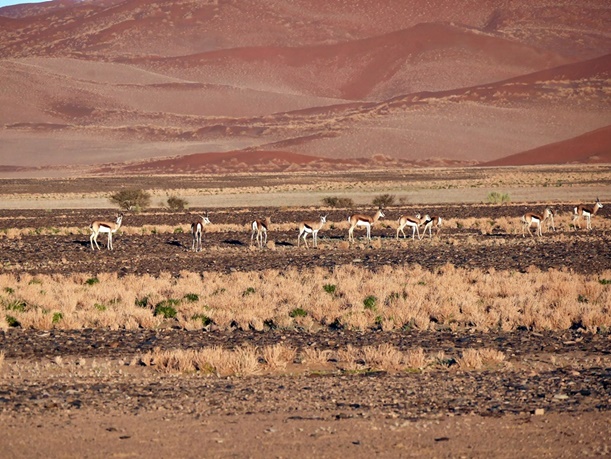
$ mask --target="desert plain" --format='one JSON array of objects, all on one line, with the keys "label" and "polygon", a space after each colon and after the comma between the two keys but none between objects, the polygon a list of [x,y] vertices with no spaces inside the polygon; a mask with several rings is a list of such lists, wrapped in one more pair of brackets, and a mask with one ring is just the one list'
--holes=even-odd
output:
[{"label": "desert plain", "polygon": [[[371,243],[359,229],[354,243],[347,242],[349,213],[374,213],[376,208],[364,202],[351,208],[329,207],[308,191],[326,183],[328,196],[343,196],[359,171],[305,177],[292,174],[217,177],[209,195],[197,196],[192,177],[139,176],[135,181],[146,189],[163,190],[156,205],[137,213],[124,210],[124,222],[113,238],[114,251],[107,250],[105,234],[98,237],[102,250],[92,250],[88,222],[101,217],[112,220],[117,211],[106,197],[107,207],[62,208],[62,203],[78,193],[86,204],[90,185],[129,178],[30,179],[18,184],[5,179],[13,204],[1,210],[2,288],[2,423],[7,433],[2,444],[12,457],[105,457],[131,455],[198,457],[336,457],[340,455],[396,457],[464,456],[486,457],[605,455],[608,449],[610,386],[611,265],[610,224],[604,208],[592,219],[592,231],[573,226],[574,189],[608,198],[608,166],[557,168],[419,170],[422,182],[386,171],[383,183],[370,183],[371,196],[396,192],[398,197],[372,229]],[[193,199],[223,199],[220,189],[233,191],[224,197],[255,196],[269,205],[256,207],[211,206],[174,210],[160,204],[169,195]],[[396,239],[398,217],[425,212],[444,216],[440,233]],[[528,210],[541,211],[546,205],[555,209],[554,229],[543,226],[543,237],[524,235],[520,217]],[[480,176],[522,184],[502,189],[503,194],[527,193],[522,202],[488,203],[489,187]],[[316,219],[327,215],[316,247],[297,246],[298,222]],[[206,214],[212,223],[204,228],[202,252],[193,252],[189,222]],[[250,221],[272,216],[264,248],[252,240]],[[542,204],[539,191],[555,172],[575,181],[552,186],[551,197]],[[412,185],[421,192],[436,193],[438,204],[409,202]],[[282,205],[274,200],[276,191],[292,196],[302,205]],[[462,192],[478,190],[481,202],[461,202]],[[427,189],[431,174],[442,177],[439,188]]]},{"label": "desert plain", "polygon": [[[2,457],[427,457],[584,457],[609,455],[611,424],[611,84],[611,9],[606,1],[424,1],[216,0],[210,1],[58,0],[0,8],[0,449]],[[114,222],[120,212],[123,218],[108,250],[106,233],[92,249],[90,224],[94,221]],[[349,215],[374,216],[379,210],[385,215],[372,225],[370,241],[361,228],[349,242]],[[442,226],[425,233],[425,224],[398,233],[400,217],[441,216]],[[151,198],[147,206],[121,207],[110,197],[124,191],[143,191]],[[201,251],[192,250],[191,224],[207,216]],[[318,223],[325,216],[315,248],[312,236],[298,240],[301,222]],[[530,212],[542,215],[548,207],[554,218],[526,227],[520,219]],[[575,207],[602,204],[591,220],[574,218]],[[270,219],[264,243],[257,243],[251,223]]]}]

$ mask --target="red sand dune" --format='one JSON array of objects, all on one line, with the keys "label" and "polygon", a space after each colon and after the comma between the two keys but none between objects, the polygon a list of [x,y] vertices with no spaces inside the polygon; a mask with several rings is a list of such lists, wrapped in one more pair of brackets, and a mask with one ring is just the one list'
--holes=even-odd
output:
[{"label": "red sand dune", "polygon": [[516,166],[525,165],[548,164],[581,163],[611,163],[611,125],[603,128],[587,133],[577,137],[547,145],[517,154],[486,163],[480,164],[483,166]]},{"label": "red sand dune", "polygon": [[[490,0],[424,1],[384,0],[379,2],[304,0],[251,0],[214,2],[154,0],[106,0],[78,2],[63,0],[45,3],[0,8],[0,165],[19,167],[45,167],[57,165],[126,163],[129,167],[168,157],[154,166],[176,170],[201,171],[242,168],[279,170],[295,167],[328,167],[334,163],[377,166],[381,157],[386,164],[458,164],[487,163],[611,126],[608,92],[611,56],[611,38],[608,34],[611,6],[599,0],[560,0],[546,4],[523,0],[504,4]],[[573,156],[591,161],[586,150]]]}]

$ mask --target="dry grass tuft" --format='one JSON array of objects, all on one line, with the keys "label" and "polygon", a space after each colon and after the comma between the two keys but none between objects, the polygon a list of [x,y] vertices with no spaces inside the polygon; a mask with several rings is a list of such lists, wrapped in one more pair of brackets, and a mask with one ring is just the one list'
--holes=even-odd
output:
[{"label": "dry grass tuft", "polygon": [[482,349],[465,349],[462,354],[462,355],[457,361],[458,367],[462,370],[478,370],[486,366],[492,366],[502,364],[505,360],[505,356],[502,352],[492,349],[484,348]]},{"label": "dry grass tuft", "polygon": [[403,365],[404,355],[392,345],[386,343],[376,346],[367,346],[363,348],[362,352],[365,362],[371,369],[395,372],[403,369]]},{"label": "dry grass tuft", "polygon": [[408,351],[405,355],[404,361],[407,368],[414,369],[421,369],[425,368],[427,364],[427,360],[423,350],[421,347],[417,347]]},{"label": "dry grass tuft", "polygon": [[296,355],[296,351],[293,347],[288,347],[282,344],[278,344],[271,346],[267,346],[262,349],[262,355],[267,367],[271,370],[284,370],[288,364],[294,361]]},{"label": "dry grass tuft", "polygon": [[332,351],[327,349],[323,350],[318,349],[314,348],[307,348],[303,350],[302,357],[302,362],[312,365],[326,365],[332,356]]}]

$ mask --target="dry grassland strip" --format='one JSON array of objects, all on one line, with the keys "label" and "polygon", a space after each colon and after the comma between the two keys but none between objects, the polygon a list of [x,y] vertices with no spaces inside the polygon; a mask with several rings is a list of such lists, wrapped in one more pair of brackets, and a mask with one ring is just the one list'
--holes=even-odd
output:
[{"label": "dry grassland strip", "polygon": [[108,196],[125,187],[148,190],[153,198],[153,206],[162,207],[168,196],[177,196],[187,199],[192,206],[205,208],[276,206],[303,206],[320,205],[322,198],[332,195],[350,198],[358,205],[368,204],[375,196],[384,193],[391,193],[404,202],[428,204],[445,203],[484,203],[489,193],[495,191],[509,194],[514,202],[532,202],[536,201],[561,202],[576,200],[590,201],[597,196],[604,200],[611,200],[608,186],[611,181],[611,168],[607,165],[586,166],[572,165],[568,166],[539,166],[511,168],[450,168],[309,173],[198,175],[176,176],[106,176],[62,179],[1,179],[0,208],[9,209],[31,208],[38,209],[104,208],[108,206]]}]

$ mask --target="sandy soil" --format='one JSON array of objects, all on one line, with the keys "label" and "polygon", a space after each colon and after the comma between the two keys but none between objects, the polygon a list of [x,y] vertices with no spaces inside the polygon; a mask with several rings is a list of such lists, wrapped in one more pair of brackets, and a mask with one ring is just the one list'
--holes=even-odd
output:
[{"label": "sandy soil", "polygon": [[[115,457],[241,457],[264,458],[274,457],[335,458],[345,455],[356,458],[379,457],[427,457],[520,458],[537,457],[564,458],[605,456],[609,454],[608,432],[611,427],[606,413],[557,414],[539,416],[525,415],[511,415],[498,418],[475,416],[447,417],[424,420],[401,420],[384,417],[363,419],[321,418],[319,412],[304,412],[291,416],[268,413],[255,413],[244,416],[229,415],[199,416],[177,413],[147,413],[136,415],[126,415],[119,411],[104,415],[86,412],[24,417],[0,416],[0,421],[4,434],[0,443],[7,458],[86,457],[92,458]],[[34,433],[37,441],[31,441]]]},{"label": "sandy soil", "polygon": [[[263,170],[301,170],[286,154],[305,154],[323,160],[370,160],[376,156],[430,165],[492,161],[547,146],[557,163],[598,163],[608,161],[609,137],[593,133],[610,125],[607,82],[611,71],[611,41],[607,32],[611,9],[601,0],[582,0],[578,7],[566,0],[541,7],[525,0],[502,6],[495,2],[412,2],[408,9],[403,1],[387,0],[372,6],[351,1],[329,4],[316,0],[303,0],[296,9],[292,1],[276,0],[263,3],[251,0],[237,3],[184,1],[180,3],[105,0],[99,3],[21,5],[0,10],[0,76],[4,90],[0,96],[0,167],[83,166],[181,173],[250,170],[245,158],[272,151],[278,153],[274,160],[260,158]],[[165,166],[150,164],[147,160],[229,152],[225,159],[185,157]],[[536,164],[538,153],[504,159],[505,164]],[[574,140],[589,135],[589,147]]]},{"label": "sandy soil", "polygon": [[[349,454],[354,457],[564,457],[608,455],[611,397],[611,341],[609,333],[590,334],[580,328],[553,332],[474,333],[466,330],[426,332],[409,331],[360,333],[334,329],[305,332],[297,330],[235,331],[202,330],[186,331],[167,323],[160,330],[23,330],[15,328],[0,332],[0,350],[5,354],[0,373],[0,446],[8,457],[334,457]],[[375,227],[374,238],[382,236],[380,249],[360,242],[348,250],[341,245],[346,231],[328,229],[318,250],[296,249],[294,232],[273,231],[274,250],[248,250],[249,233],[205,232],[206,252],[191,253],[189,234],[116,235],[114,252],[91,252],[87,234],[38,236],[34,233],[0,240],[4,273],[60,273],[83,272],[154,273],[174,269],[166,263],[170,258],[178,270],[258,270],[265,267],[362,265],[374,272],[382,266],[417,262],[429,268],[451,262],[457,266],[517,270],[563,266],[576,272],[595,274],[611,268],[607,230],[559,233],[536,242],[517,235],[481,233],[459,228],[445,228],[440,241],[396,242],[385,227]],[[332,362],[324,368],[294,363],[284,370],[252,376],[217,377],[198,374],[169,374],[138,364],[140,356],[153,349],[194,349],[213,345],[231,349],[244,343],[263,347],[280,342],[299,351],[311,347],[330,350],[387,343],[404,350],[420,346],[428,353],[443,352],[451,362],[466,348],[488,348],[501,351],[507,357],[505,366],[463,371],[454,365],[411,372],[349,371]],[[1,211],[2,224],[16,229],[45,227],[61,220],[63,227],[80,226],[90,211]],[[445,217],[519,216],[524,206],[436,206]],[[217,224],[242,223],[267,209],[215,213]],[[276,214],[275,221],[293,221],[316,215],[317,209],[283,209]],[[151,211],[129,216],[130,225],[138,227],[159,221],[159,212]],[[181,224],[185,215],[165,213],[163,219],[167,225]],[[407,206],[392,211],[411,214],[417,209]],[[330,219],[343,219],[343,211],[331,211]],[[571,211],[567,203],[558,210]]]}]

